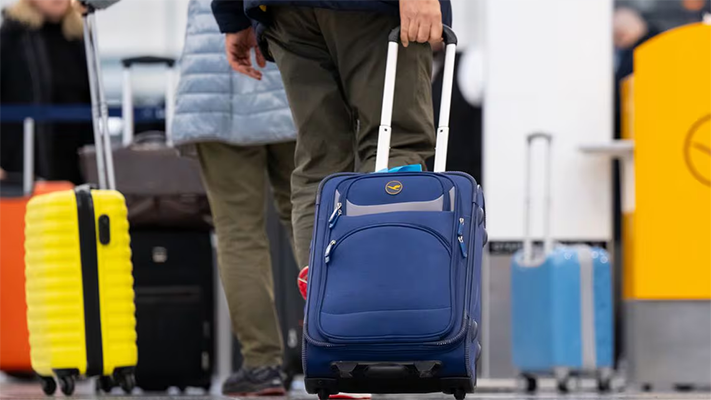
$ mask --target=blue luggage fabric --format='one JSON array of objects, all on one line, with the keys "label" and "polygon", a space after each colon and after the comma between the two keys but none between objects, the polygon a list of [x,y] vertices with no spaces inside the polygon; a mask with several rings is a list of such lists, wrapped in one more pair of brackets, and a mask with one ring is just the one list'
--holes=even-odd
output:
[{"label": "blue luggage fabric", "polygon": [[587,372],[613,367],[613,313],[611,271],[609,254],[603,249],[584,246],[557,246],[537,265],[525,265],[522,250],[514,256],[511,269],[512,309],[512,346],[513,362],[516,368],[523,373],[546,374],[560,368],[572,371]]},{"label": "blue luggage fabric", "polygon": [[[462,173],[395,172],[368,174],[341,174],[329,177],[321,184],[318,195],[315,228],[308,280],[309,284],[304,332],[304,369],[307,381],[322,378],[338,379],[333,362],[440,362],[433,381],[443,378],[463,378],[475,382],[475,363],[479,352],[478,329],[481,316],[480,289],[482,250],[486,236],[483,192],[473,178]],[[427,392],[443,390],[436,381]],[[371,387],[361,391],[377,392]],[[423,391],[412,385],[413,391]],[[349,391],[359,391],[349,386]]]},{"label": "blue luggage fabric", "polygon": [[[391,116],[399,36],[398,28],[390,33],[383,108],[376,160],[376,173],[366,174],[347,173],[332,175],[321,182],[316,201],[316,213],[309,271],[304,331],[303,362],[306,390],[324,400],[337,392],[374,393],[418,393],[441,392],[452,394],[461,400],[476,386],[476,361],[480,352],[478,337],[481,314],[480,293],[482,250],[486,240],[484,195],[481,188],[472,177],[464,173],[422,172],[419,166],[388,167]],[[449,111],[445,106],[440,114],[439,143],[435,156],[435,168],[443,168],[446,162]],[[444,27],[444,39],[447,49],[446,76],[453,76],[457,36],[448,27]],[[443,98],[452,94],[443,92]]]}]

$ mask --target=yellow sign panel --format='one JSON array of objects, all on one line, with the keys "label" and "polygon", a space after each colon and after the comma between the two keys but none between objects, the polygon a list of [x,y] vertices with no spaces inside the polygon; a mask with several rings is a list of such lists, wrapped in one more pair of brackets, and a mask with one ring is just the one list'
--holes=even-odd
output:
[{"label": "yellow sign panel", "polygon": [[711,299],[711,25],[699,23],[685,26],[665,33],[645,43],[635,52],[634,93],[634,118],[636,205],[634,215],[633,269],[626,274],[631,280],[625,284],[628,298],[646,300],[688,300]]}]

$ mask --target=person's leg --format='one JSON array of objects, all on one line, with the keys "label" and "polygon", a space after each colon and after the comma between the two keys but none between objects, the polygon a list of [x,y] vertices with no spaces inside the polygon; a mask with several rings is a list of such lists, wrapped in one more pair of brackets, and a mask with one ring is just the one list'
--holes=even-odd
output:
[{"label": "person's leg", "polygon": [[295,155],[295,170],[292,177],[293,226],[297,260],[300,267],[307,266],[309,259],[310,245],[313,228],[316,193],[320,182],[329,175],[337,172],[354,171],[354,142],[355,122],[345,99],[336,66],[332,59],[315,18],[315,9],[296,7],[272,7],[271,11],[273,24],[265,31],[271,53],[275,59],[280,70],[298,133]]},{"label": "person's leg", "polygon": [[282,341],[274,301],[272,269],[268,241],[266,234],[264,212],[267,168],[267,151],[265,146],[241,147],[220,143],[202,143],[197,145],[203,181],[207,190],[218,240],[218,263],[222,282],[226,295],[231,316],[233,331],[240,341],[244,358],[245,371],[257,369],[263,380],[257,385],[253,384],[260,378],[238,376],[236,381],[228,380],[222,389],[229,393],[257,392],[272,389],[277,386],[276,377],[259,370],[268,367],[278,367],[282,361]]},{"label": "person's leg", "polygon": [[293,249],[292,209],[291,196],[291,177],[294,170],[294,166],[295,142],[288,142],[284,143],[272,144],[267,146],[267,167],[269,179],[273,194],[276,211],[283,226],[287,232]]},{"label": "person's leg", "polygon": [[[372,172],[374,168],[381,114],[388,46],[388,33],[400,23],[396,16],[370,12],[348,12],[320,9],[316,13],[318,22],[323,32],[330,53],[336,61],[347,101],[356,114],[360,124],[356,142],[359,163],[360,172]],[[432,70],[432,51],[429,44],[411,43],[407,49],[401,45],[399,49],[393,113],[390,159],[389,166],[393,167],[410,164],[420,164],[425,166],[425,160],[434,153],[435,135],[432,100],[431,74]]]}]

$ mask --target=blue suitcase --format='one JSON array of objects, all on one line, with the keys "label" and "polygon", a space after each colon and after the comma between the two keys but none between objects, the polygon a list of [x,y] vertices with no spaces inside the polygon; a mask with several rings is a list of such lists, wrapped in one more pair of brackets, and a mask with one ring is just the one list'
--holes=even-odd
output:
[{"label": "blue suitcase", "polygon": [[[476,362],[481,348],[478,342],[480,314],[480,275],[483,246],[486,240],[483,191],[473,178],[463,173],[443,173],[446,156],[451,83],[443,95],[435,168],[435,172],[404,172],[402,168],[387,170],[390,126],[399,36],[399,27],[390,36],[382,119],[375,171],[386,172],[368,174],[346,173],[330,176],[321,183],[316,202],[316,216],[308,280],[309,285],[304,330],[303,362],[306,390],[324,399],[339,392],[362,393],[420,393],[443,392],[461,399],[474,390],[476,383]],[[457,36],[447,27],[444,35],[447,48],[445,75],[452,82]]]},{"label": "blue suitcase", "polygon": [[[523,249],[515,254],[511,265],[512,321],[512,347],[513,363],[522,375],[522,381],[527,391],[536,391],[536,375],[555,375],[559,391],[567,392],[570,375],[596,374],[600,391],[609,391],[613,365],[613,311],[610,257],[604,249],[585,246],[572,246],[554,245],[549,233],[550,195],[550,149],[552,138],[544,134],[535,134],[528,137],[527,188],[525,235]],[[549,150],[547,166],[548,184],[546,192],[545,238],[543,251],[533,249],[529,228],[530,200],[531,143],[538,138],[545,139]]]}]

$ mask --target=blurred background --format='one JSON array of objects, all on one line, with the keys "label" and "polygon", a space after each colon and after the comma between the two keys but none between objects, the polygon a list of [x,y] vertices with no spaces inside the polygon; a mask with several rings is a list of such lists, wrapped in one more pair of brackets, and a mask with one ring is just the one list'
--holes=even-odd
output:
[{"label": "blurred background", "polygon": [[[449,169],[469,172],[483,185],[486,195],[489,242],[485,255],[483,283],[483,351],[480,374],[485,386],[513,389],[511,382],[519,377],[512,352],[512,320],[511,257],[522,246],[523,228],[525,136],[536,131],[553,134],[552,235],[558,241],[571,244],[589,244],[606,249],[612,257],[615,325],[614,345],[616,385],[637,390],[710,390],[711,382],[711,188],[702,178],[711,175],[711,161],[690,161],[684,150],[689,127],[711,114],[711,84],[701,71],[685,66],[708,65],[711,47],[695,47],[687,53],[674,52],[675,44],[661,45],[636,58],[633,51],[648,40],[681,40],[673,34],[707,23],[697,43],[706,43],[711,1],[699,0],[452,0],[455,30],[460,40],[452,126]],[[123,0],[108,11],[97,14],[99,47],[108,102],[113,111],[110,127],[117,146],[122,140],[121,108],[124,80],[121,59],[138,56],[173,57],[179,62],[184,45],[188,0]],[[165,130],[166,82],[177,84],[177,73],[170,82],[163,65],[136,68],[131,78],[135,108],[136,132]],[[209,318],[203,313],[195,320],[214,324],[213,346],[209,352],[209,373],[221,381],[239,362],[238,345],[231,337],[224,296],[214,274],[204,279],[214,297],[208,299]],[[273,209],[269,208],[269,232],[277,287],[286,292],[296,280],[290,247]],[[298,293],[278,301],[288,349],[300,344]],[[543,212],[533,214],[533,237],[542,238]],[[434,91],[441,90],[441,54],[435,57]],[[534,186],[532,208],[541,210],[544,191]],[[700,125],[698,136],[711,143],[711,124]],[[537,183],[543,176],[542,163],[537,163],[532,174]],[[145,252],[154,256],[158,245],[145,240]],[[144,313],[158,319],[162,312],[155,307]],[[658,191],[674,191],[678,194],[657,198]],[[213,253],[197,263],[213,264]],[[12,4],[14,0],[0,0],[0,8]],[[644,75],[631,81],[639,66]],[[703,83],[694,89],[693,79]],[[147,289],[144,296],[156,296]]]}]

